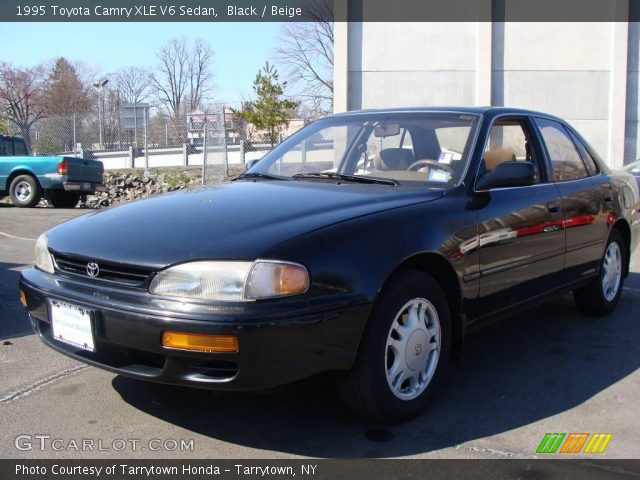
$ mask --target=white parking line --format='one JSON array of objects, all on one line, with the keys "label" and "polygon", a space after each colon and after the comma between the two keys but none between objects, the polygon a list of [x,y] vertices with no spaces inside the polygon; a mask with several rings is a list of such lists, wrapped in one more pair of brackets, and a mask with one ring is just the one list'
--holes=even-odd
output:
[{"label": "white parking line", "polygon": [[36,241],[36,239],[17,236],[16,236],[0,231],[0,236],[2,236],[13,239],[27,241]]}]

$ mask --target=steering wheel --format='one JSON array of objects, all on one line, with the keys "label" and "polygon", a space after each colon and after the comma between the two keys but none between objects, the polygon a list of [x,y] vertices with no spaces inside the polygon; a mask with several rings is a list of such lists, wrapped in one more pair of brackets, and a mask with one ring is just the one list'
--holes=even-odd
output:
[{"label": "steering wheel", "polygon": [[447,164],[440,163],[434,160],[426,159],[422,159],[414,162],[405,170],[410,171],[417,171],[421,168],[427,166],[430,168],[434,168],[446,171],[452,174],[453,170],[451,166]]}]

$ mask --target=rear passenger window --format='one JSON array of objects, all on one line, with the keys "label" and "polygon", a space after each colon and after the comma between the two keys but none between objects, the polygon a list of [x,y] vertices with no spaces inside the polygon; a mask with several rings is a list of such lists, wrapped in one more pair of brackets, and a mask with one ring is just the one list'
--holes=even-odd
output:
[{"label": "rear passenger window", "polygon": [[595,160],[585,145],[574,133],[570,131],[571,138],[577,146],[580,153],[588,171],[589,176],[596,175],[599,171],[597,164]]},{"label": "rear passenger window", "polygon": [[20,140],[14,140],[13,143],[14,155],[19,156],[26,156],[27,152],[26,147],[24,142]]},{"label": "rear passenger window", "polygon": [[575,144],[569,136],[567,131],[561,123],[550,120],[537,118],[535,121],[539,128],[548,152],[550,160],[552,164],[554,180],[558,182],[578,179],[588,177],[589,173]]}]

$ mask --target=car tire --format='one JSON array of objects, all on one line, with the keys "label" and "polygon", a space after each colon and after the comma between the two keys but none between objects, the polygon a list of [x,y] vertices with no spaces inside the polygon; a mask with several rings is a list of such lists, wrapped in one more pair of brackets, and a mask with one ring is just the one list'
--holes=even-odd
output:
[{"label": "car tire", "polygon": [[606,315],[615,309],[619,301],[623,287],[627,258],[627,250],[625,242],[620,232],[615,228],[611,233],[601,261],[598,275],[592,278],[589,283],[573,292],[574,300],[577,306],[582,312],[592,315]]},{"label": "car tire", "polygon": [[337,381],[338,392],[343,403],[357,415],[386,423],[397,423],[411,418],[421,412],[432,396],[449,363],[451,344],[451,318],[446,295],[438,283],[426,273],[416,270],[403,270],[394,274],[389,280],[380,295],[370,315],[354,365],[347,376]]},{"label": "car tire", "polygon": [[77,193],[62,191],[54,191],[49,192],[48,202],[52,205],[57,208],[74,208],[78,203],[80,199],[81,195]]},{"label": "car tire", "polygon": [[36,206],[42,197],[42,190],[37,179],[30,175],[25,175],[16,176],[12,181],[9,188],[9,193],[13,204],[18,207],[24,207],[28,208]]}]

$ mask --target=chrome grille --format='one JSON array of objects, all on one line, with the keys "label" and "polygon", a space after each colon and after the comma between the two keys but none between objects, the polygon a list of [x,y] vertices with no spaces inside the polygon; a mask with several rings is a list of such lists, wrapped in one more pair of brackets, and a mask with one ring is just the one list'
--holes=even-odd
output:
[{"label": "chrome grille", "polygon": [[[149,270],[119,265],[113,263],[88,260],[55,254],[53,255],[57,271],[86,278],[91,280],[102,281],[134,287],[143,287],[149,276],[152,272]],[[87,264],[91,262],[96,263],[99,268],[99,272],[97,276],[90,276],[87,272]]]}]

